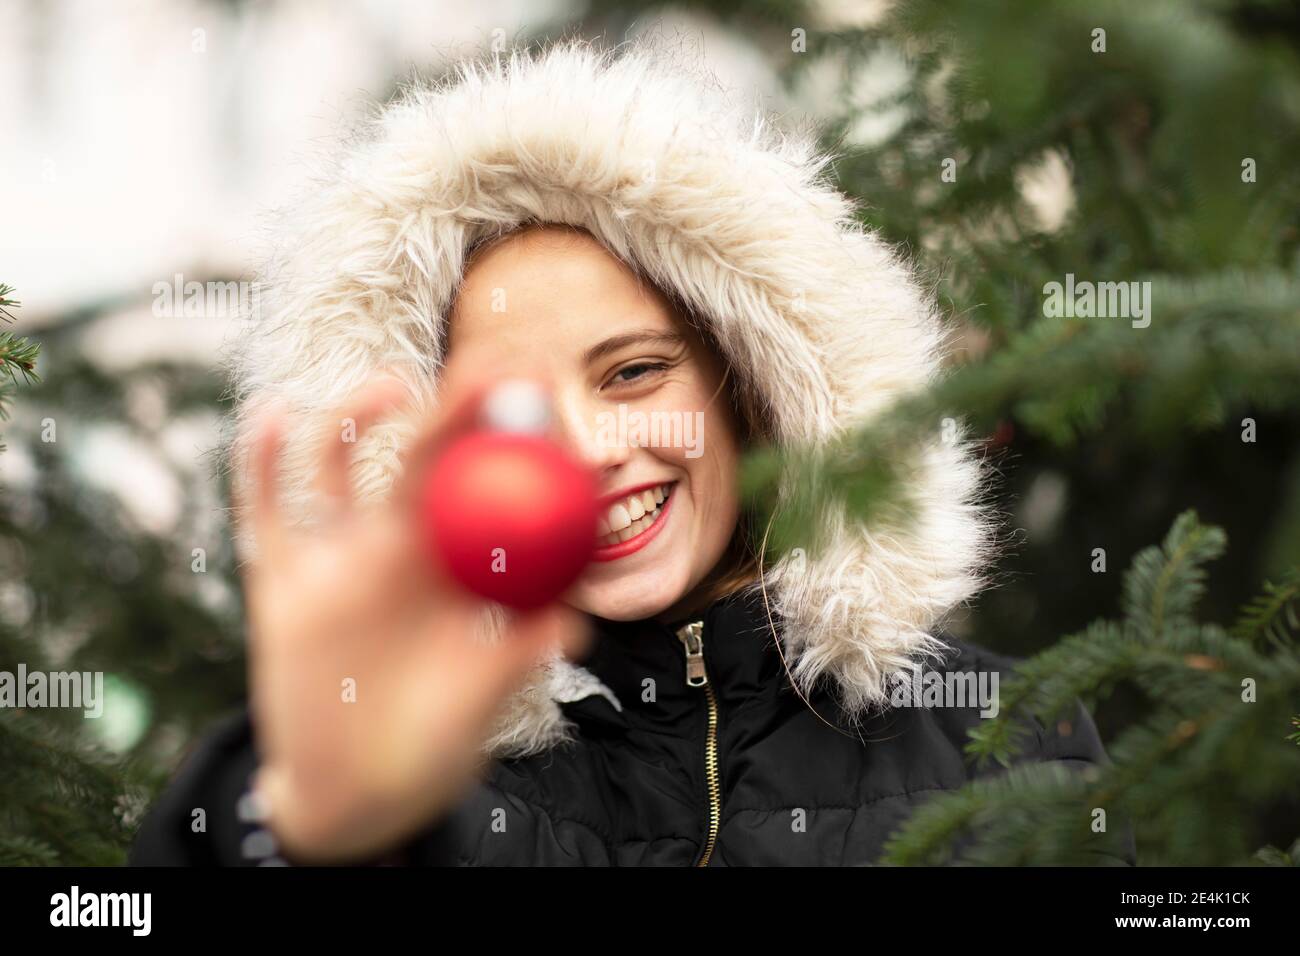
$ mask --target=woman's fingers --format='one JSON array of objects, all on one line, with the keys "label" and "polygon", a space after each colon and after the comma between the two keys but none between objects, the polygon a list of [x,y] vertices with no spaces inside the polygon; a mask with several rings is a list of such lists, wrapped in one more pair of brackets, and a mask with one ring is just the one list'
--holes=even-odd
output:
[{"label": "woman's fingers", "polygon": [[390,375],[357,390],[338,410],[331,418],[323,441],[316,478],[317,490],[326,505],[339,513],[350,507],[353,499],[350,475],[351,458],[354,447],[379,418],[401,404],[408,396],[406,386],[397,378]]},{"label": "woman's fingers", "polygon": [[286,533],[280,509],[278,482],[278,465],[285,424],[283,407],[277,403],[262,409],[254,418],[249,426],[248,489],[247,515],[258,551],[258,560],[264,562],[280,552]]},{"label": "woman's fingers", "polygon": [[482,399],[495,380],[484,377],[461,386],[449,382],[443,386],[443,398],[438,408],[417,433],[404,457],[401,477],[394,490],[394,501],[399,507],[412,508],[418,504],[421,481],[430,463],[452,439],[472,430],[477,423]]}]

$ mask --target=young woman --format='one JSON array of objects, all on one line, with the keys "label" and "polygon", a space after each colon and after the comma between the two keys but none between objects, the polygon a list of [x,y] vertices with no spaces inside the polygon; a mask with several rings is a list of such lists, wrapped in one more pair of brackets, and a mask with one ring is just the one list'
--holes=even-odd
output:
[{"label": "young woman", "polygon": [[[235,366],[241,420],[232,446],[249,620],[251,708],[203,739],[143,825],[132,861],[169,864],[376,863],[661,865],[861,864],[876,861],[887,838],[921,802],[989,770],[968,765],[961,747],[989,701],[900,706],[894,678],[921,665],[988,681],[1006,662],[940,635],[943,614],[975,593],[989,535],[974,501],[980,470],[964,445],[932,441],[918,460],[913,522],[868,528],[830,515],[828,549],[771,562],[737,492],[738,462],[753,443],[826,443],[937,374],[942,334],[934,307],[893,252],[854,223],[852,204],[821,178],[827,160],[807,138],[781,136],[654,47],[632,44],[608,54],[571,42],[466,66],[452,82],[415,90],[384,111],[285,220],[283,249],[264,275],[263,311]],[[599,475],[604,517],[595,559],[561,603],[533,616],[513,617],[433,578],[419,551],[412,499],[424,467],[450,437],[471,426],[492,381],[524,375],[550,394],[552,435]],[[1081,765],[1106,759],[1092,723],[1081,709],[1074,721],[1034,730],[1029,758]],[[660,423],[648,439],[611,423]]]}]

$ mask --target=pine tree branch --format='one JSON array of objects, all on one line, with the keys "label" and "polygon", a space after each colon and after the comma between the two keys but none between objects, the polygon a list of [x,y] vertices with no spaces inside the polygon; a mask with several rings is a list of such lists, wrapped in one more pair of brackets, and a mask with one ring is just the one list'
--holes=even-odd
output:
[{"label": "pine tree branch", "polygon": [[1300,631],[1300,618],[1297,614],[1295,604],[1300,598],[1300,568],[1290,568],[1283,576],[1280,583],[1264,582],[1263,592],[1242,608],[1238,619],[1232,628],[1233,635],[1241,639],[1253,641],[1263,637],[1280,649],[1287,649],[1293,644],[1295,634]]},{"label": "pine tree branch", "polygon": [[[965,751],[976,759],[993,757],[1005,765],[1021,750],[1026,716],[1049,722],[1081,697],[1101,698],[1123,679],[1144,691],[1153,709],[1149,717],[1125,730],[1109,747],[1110,763],[1067,776],[1018,763],[991,782],[979,778],[958,791],[934,798],[893,836],[887,849],[888,862],[906,863],[952,861],[1001,865],[1080,863],[1098,859],[1104,844],[1088,825],[1088,814],[1100,809],[1140,822],[1147,863],[1242,863],[1251,858],[1251,808],[1291,793],[1300,777],[1300,749],[1280,746],[1287,725],[1300,727],[1292,709],[1300,694],[1300,658],[1295,641],[1278,639],[1257,648],[1259,631],[1275,626],[1296,595],[1293,574],[1249,604],[1233,630],[1194,621],[1192,614],[1204,587],[1203,565],[1223,552],[1225,540],[1220,529],[1200,525],[1191,511],[1178,516],[1161,546],[1141,551],[1124,577],[1124,621],[1101,621],[1017,665],[999,696],[1000,714],[972,731]],[[1252,856],[1278,862],[1280,852],[1267,847]],[[1284,739],[1300,743],[1300,730]]]}]

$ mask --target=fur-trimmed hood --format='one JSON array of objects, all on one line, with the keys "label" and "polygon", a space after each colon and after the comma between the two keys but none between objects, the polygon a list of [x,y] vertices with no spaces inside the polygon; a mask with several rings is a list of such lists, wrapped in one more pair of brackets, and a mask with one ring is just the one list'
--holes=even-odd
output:
[{"label": "fur-trimmed hood", "polygon": [[[367,122],[276,225],[276,250],[260,276],[260,310],[231,365],[240,422],[268,398],[287,400],[302,424],[286,436],[284,501],[304,521],[310,504],[312,424],[380,369],[401,369],[425,408],[435,397],[449,311],[462,278],[466,253],[477,241],[534,221],[582,226],[637,271],[673,294],[705,320],[746,395],[762,409],[777,441],[825,443],[938,374],[944,335],[933,303],[895,251],[856,223],[854,205],[824,178],[829,157],[810,134],[783,132],[755,110],[737,105],[699,66],[654,43],[639,40],[605,52],[582,41],[567,41],[538,52],[514,51],[467,64],[447,81],[413,87]],[[932,634],[943,615],[976,592],[988,535],[975,502],[980,468],[965,447],[934,439],[916,472],[914,524],[885,530],[834,520],[829,546],[815,558],[789,557],[767,572],[765,585],[794,680],[806,691],[821,678],[832,679],[850,714],[884,703],[888,675],[943,647]],[[539,751],[564,738],[567,728],[557,702],[605,691],[589,672],[556,660],[540,669],[508,706],[489,749],[497,755]],[[380,427],[362,443],[354,476],[364,497],[387,493],[411,428],[399,423]],[[230,448],[235,480],[243,474],[243,448]],[[246,554],[256,545],[240,532],[237,539]]]}]

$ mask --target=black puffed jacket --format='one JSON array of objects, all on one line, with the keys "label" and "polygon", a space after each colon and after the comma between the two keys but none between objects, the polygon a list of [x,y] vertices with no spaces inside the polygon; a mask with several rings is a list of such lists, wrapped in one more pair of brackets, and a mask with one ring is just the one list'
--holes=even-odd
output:
[{"label": "black puffed jacket", "polygon": [[[754,597],[732,596],[709,607],[696,626],[597,621],[598,637],[585,663],[618,701],[597,693],[561,706],[574,728],[573,740],[535,756],[493,761],[484,778],[452,811],[374,862],[440,865],[748,866],[872,864],[890,836],[923,802],[997,768],[976,768],[962,752],[968,731],[981,720],[977,704],[969,707],[892,707],[850,729],[827,690],[802,700],[788,682],[762,603]],[[253,865],[286,862],[249,809],[246,791],[257,761],[255,732],[246,713],[226,720],[201,741],[143,823],[130,859],[140,865]],[[1076,718],[1051,729],[1033,723],[1033,743],[1020,759],[1059,762],[1075,769],[1107,760],[1092,720],[1081,707]],[[952,651],[939,671],[1007,673],[1010,661],[974,646],[950,641]],[[1132,836],[1127,830],[1097,862],[1134,863]],[[205,809],[206,829],[195,833],[195,808]]]}]

